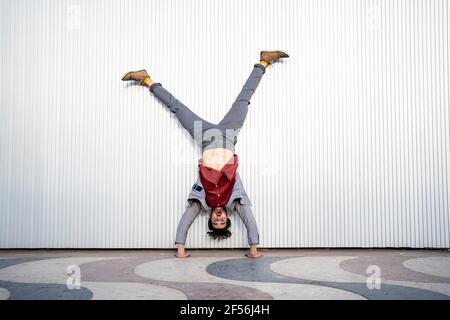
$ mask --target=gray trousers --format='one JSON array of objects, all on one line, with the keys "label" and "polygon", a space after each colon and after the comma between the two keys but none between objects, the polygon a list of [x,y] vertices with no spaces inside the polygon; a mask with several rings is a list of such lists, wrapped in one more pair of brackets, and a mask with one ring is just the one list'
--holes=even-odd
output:
[{"label": "gray trousers", "polygon": [[[239,130],[244,124],[248,110],[250,100],[261,80],[266,68],[262,65],[258,63],[254,67],[250,74],[241,91],[235,100],[228,112],[218,124],[213,124],[201,118],[193,112],[186,106],[177,99],[159,83],[155,83],[151,85],[150,90],[162,103],[168,107],[171,112],[175,114],[182,126],[195,138],[195,121],[201,122],[202,127],[202,137],[209,138],[209,135],[203,135],[204,132],[212,129],[217,129],[226,135],[225,131],[230,129]],[[251,207],[247,205],[243,205],[237,200],[235,203],[235,208],[247,229],[248,241],[250,245],[259,243],[259,237],[257,225]],[[177,228],[176,239],[176,243],[185,244],[189,227],[201,211],[201,206],[197,201],[193,201],[187,208],[182,217]],[[217,140],[215,144],[213,139],[210,141],[201,141],[203,149],[215,147],[227,147],[234,151],[234,147],[236,140],[235,136],[232,142],[226,146],[217,145]],[[229,148],[232,143],[233,148]]]},{"label": "gray trousers", "polygon": [[[175,114],[182,126],[189,132],[191,136],[195,138],[195,121],[201,122],[202,134],[211,129],[216,129],[225,134],[227,129],[239,130],[244,124],[248,110],[248,105],[250,104],[250,100],[258,85],[265,71],[265,67],[259,63],[254,65],[254,67],[250,75],[244,85],[241,91],[235,100],[227,114],[224,117],[218,124],[213,124],[201,118],[176,98],[159,83],[153,83],[150,88],[150,90],[156,98],[158,98],[162,103],[168,107],[171,112]],[[212,141],[198,141],[203,143],[203,147],[210,144]],[[232,141],[233,149],[237,140]],[[223,146],[215,146],[219,147]]]},{"label": "gray trousers", "polygon": [[[258,231],[257,224],[252,211],[251,206],[246,205],[242,205],[238,200],[234,201],[235,209],[238,213],[241,219],[246,227],[247,231],[248,245],[259,244],[259,235]],[[176,234],[176,238],[175,243],[185,244],[189,227],[201,211],[201,206],[198,200],[196,201],[192,201],[190,205],[186,209],[178,225]]]}]

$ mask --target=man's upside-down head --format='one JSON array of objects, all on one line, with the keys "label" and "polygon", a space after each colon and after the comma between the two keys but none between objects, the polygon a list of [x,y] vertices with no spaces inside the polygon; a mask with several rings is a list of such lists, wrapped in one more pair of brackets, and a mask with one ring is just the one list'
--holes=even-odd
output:
[{"label": "man's upside-down head", "polygon": [[217,207],[213,207],[210,214],[210,217],[208,221],[208,227],[210,231],[207,234],[214,239],[222,240],[230,237],[232,233],[229,229],[231,226],[231,221],[227,212],[226,208],[223,206],[219,206]]}]

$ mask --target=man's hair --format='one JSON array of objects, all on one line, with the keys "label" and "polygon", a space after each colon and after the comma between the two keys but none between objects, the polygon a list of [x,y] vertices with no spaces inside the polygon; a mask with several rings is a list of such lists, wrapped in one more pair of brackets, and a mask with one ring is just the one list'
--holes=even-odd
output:
[{"label": "man's hair", "polygon": [[211,237],[211,238],[221,240],[231,237],[232,234],[230,230],[228,230],[231,226],[231,221],[228,217],[227,219],[226,226],[222,229],[218,229],[214,228],[213,224],[211,219],[209,217],[208,222],[208,227],[210,231],[206,233]]}]

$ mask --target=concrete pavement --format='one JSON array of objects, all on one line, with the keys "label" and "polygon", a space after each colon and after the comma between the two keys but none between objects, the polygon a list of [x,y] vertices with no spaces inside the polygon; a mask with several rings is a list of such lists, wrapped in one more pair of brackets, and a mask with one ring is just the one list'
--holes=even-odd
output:
[{"label": "concrete pavement", "polygon": [[245,250],[189,250],[192,256],[186,259],[174,259],[175,250],[0,250],[0,299],[115,299],[188,300],[219,299],[223,300],[324,299],[450,299],[450,253],[446,250],[356,249],[260,249],[264,256],[258,259],[250,259],[244,256]]}]

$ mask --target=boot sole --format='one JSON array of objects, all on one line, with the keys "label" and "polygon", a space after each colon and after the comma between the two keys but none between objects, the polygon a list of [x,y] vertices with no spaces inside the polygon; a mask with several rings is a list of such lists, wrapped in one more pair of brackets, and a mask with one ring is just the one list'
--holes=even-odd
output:
[{"label": "boot sole", "polygon": [[273,53],[273,52],[277,53],[281,53],[287,56],[283,57],[279,57],[282,58],[286,58],[290,56],[286,53],[287,52],[276,50],[278,51],[261,51],[261,54],[268,53]]}]

